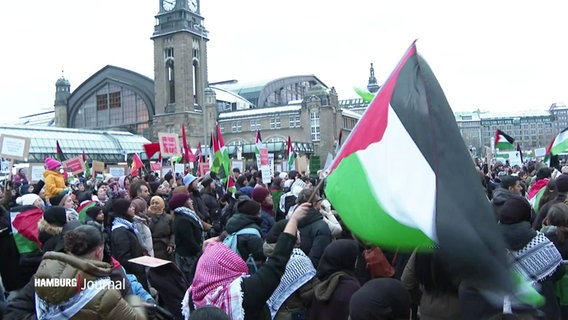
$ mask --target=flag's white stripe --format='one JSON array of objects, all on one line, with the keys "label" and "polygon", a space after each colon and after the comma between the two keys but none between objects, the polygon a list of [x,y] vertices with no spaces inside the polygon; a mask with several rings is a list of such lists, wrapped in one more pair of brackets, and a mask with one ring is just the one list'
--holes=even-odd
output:
[{"label": "flag's white stripe", "polygon": [[510,143],[507,139],[505,139],[507,138],[501,135],[499,135],[498,142],[499,143],[503,142],[511,144]]},{"label": "flag's white stripe", "polygon": [[364,150],[356,152],[369,181],[370,190],[381,205],[392,217],[401,223],[420,230],[433,240],[437,241],[435,225],[436,190],[436,176],[428,163],[404,127],[393,109],[389,106],[387,128],[381,141],[370,145]]},{"label": "flag's white stripe", "polygon": [[553,147],[555,147],[560,144],[567,140],[568,140],[568,131],[564,131],[566,132],[561,132],[561,133],[557,135],[553,144]]}]

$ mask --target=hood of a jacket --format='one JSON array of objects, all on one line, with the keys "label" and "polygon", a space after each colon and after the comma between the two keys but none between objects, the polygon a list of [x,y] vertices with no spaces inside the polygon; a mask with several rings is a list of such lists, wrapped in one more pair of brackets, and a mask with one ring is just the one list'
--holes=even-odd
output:
[{"label": "hood of a jacket", "polygon": [[326,280],[318,282],[314,287],[314,295],[317,300],[322,302],[326,302],[330,300],[341,279],[339,279],[343,276],[347,276],[347,273],[341,271],[331,274]]},{"label": "hood of a jacket", "polygon": [[226,227],[226,231],[230,234],[240,230],[246,227],[252,227],[260,230],[259,225],[261,221],[261,217],[255,217],[243,214],[237,213],[230,218],[227,223]]},{"label": "hood of a jacket", "polygon": [[111,264],[96,260],[89,260],[58,252],[46,252],[40,265],[35,275],[36,280],[40,285],[42,280],[55,279],[68,279],[68,284],[75,284],[75,286],[35,286],[35,291],[39,297],[48,303],[55,304],[62,303],[77,294],[78,290],[78,286],[82,286],[84,281],[91,281],[111,274],[112,268]]}]

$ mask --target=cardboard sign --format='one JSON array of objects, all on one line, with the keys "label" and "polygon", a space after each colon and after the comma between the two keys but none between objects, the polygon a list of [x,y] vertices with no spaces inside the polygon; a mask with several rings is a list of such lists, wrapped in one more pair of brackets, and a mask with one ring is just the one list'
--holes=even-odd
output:
[{"label": "cardboard sign", "polygon": [[126,168],[122,166],[108,166],[108,170],[110,175],[114,177],[119,178],[126,175],[125,172]]},{"label": "cardboard sign", "polygon": [[152,171],[154,171],[159,172],[161,168],[161,164],[159,163],[151,163],[151,165],[150,166]]},{"label": "cardboard sign", "polygon": [[28,156],[30,145],[30,138],[24,137],[15,136],[7,135],[2,135],[0,138],[0,157],[16,160],[21,160],[26,161]]},{"label": "cardboard sign", "polygon": [[260,157],[260,164],[261,166],[265,165],[269,165],[269,160],[268,149],[266,148],[261,148],[259,149]]},{"label": "cardboard sign", "polygon": [[171,261],[157,258],[149,256],[141,256],[136,258],[130,259],[127,261],[134,263],[149,267],[158,267],[166,264],[171,263]]},{"label": "cardboard sign", "polygon": [[239,169],[242,174],[244,171],[244,161],[240,160],[231,160],[231,173],[233,168],[234,170],[235,168]]},{"label": "cardboard sign", "polygon": [[96,172],[104,172],[105,170],[105,166],[104,162],[93,160],[92,163],[92,170]]},{"label": "cardboard sign", "polygon": [[175,163],[174,165],[174,169],[176,173],[179,173],[183,175],[184,173],[184,164],[182,163]]},{"label": "cardboard sign", "polygon": [[78,156],[65,161],[63,161],[62,166],[66,169],[74,174],[77,174],[84,171],[84,163],[82,157],[83,156]]},{"label": "cardboard sign", "polygon": [[198,168],[199,176],[203,176],[208,172],[210,171],[210,167],[209,163],[207,163],[203,162],[205,163],[200,163]]},{"label": "cardboard sign", "polygon": [[535,150],[534,148],[534,153],[535,157],[544,157],[546,154],[546,148],[536,148]]},{"label": "cardboard sign", "polygon": [[29,177],[30,183],[35,183],[39,181],[43,178],[43,174],[45,170],[45,165],[42,163],[31,163],[30,166],[30,175]]},{"label": "cardboard sign", "polygon": [[179,143],[179,139],[177,134],[163,133],[159,133],[159,137],[160,151],[162,156],[164,157],[177,156],[181,155]]}]

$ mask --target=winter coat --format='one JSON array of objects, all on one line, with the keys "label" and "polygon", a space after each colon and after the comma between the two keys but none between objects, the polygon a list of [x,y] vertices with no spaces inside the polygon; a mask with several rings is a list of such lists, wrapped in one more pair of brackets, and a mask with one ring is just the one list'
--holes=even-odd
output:
[{"label": "winter coat", "polygon": [[567,195],[562,193],[559,193],[555,198],[548,202],[543,205],[539,210],[537,214],[537,216],[532,225],[534,229],[540,230],[543,222],[546,217],[551,206],[558,203],[563,203],[567,199]]},{"label": "winter coat", "polygon": [[145,218],[138,216],[134,216],[133,221],[133,225],[138,231],[139,235],[138,237],[140,244],[147,255],[154,256],[152,237],[151,231],[149,227]]},{"label": "winter coat", "polygon": [[359,281],[354,276],[342,271],[339,271],[334,273],[326,279],[322,281],[316,277],[314,280],[314,294],[310,311],[310,319],[315,320],[319,319],[326,320],[347,320],[349,316],[349,304],[352,296],[360,287]]},{"label": "winter coat", "polygon": [[[49,252],[44,255],[44,258],[35,276],[38,280],[45,279],[77,279],[80,274],[80,279],[91,281],[104,277],[110,276],[112,268],[111,264],[96,260],[87,260],[63,253],[55,252]],[[99,292],[73,317],[79,319],[140,319],[141,317],[121,296],[120,292],[113,288],[104,288]],[[55,287],[41,286],[34,286],[38,297],[50,304],[57,304],[65,302],[77,294],[77,286],[59,286]]]},{"label": "winter coat", "polygon": [[243,294],[243,300],[242,304],[246,316],[245,319],[270,319],[270,313],[266,303],[274,291],[278,286],[283,275],[292,250],[296,242],[296,237],[286,233],[282,233],[279,237],[273,254],[269,260],[252,276],[243,278],[241,286]]},{"label": "winter coat", "polygon": [[[246,261],[250,254],[251,254],[256,261],[262,261],[266,260],[263,251],[263,246],[264,240],[256,235],[248,234],[237,235],[237,248],[242,258]],[[236,214],[228,220],[226,228],[227,233],[231,234],[236,232],[245,228],[253,228],[259,231],[259,234],[263,234],[259,226],[260,218],[238,213]]]},{"label": "winter coat", "polygon": [[130,259],[143,256],[143,249],[138,240],[136,234],[132,231],[124,227],[120,227],[111,231],[111,255],[123,266],[127,273],[134,274],[146,290],[148,290],[147,278],[144,266],[127,261]]},{"label": "winter coat", "polygon": [[420,308],[420,320],[446,320],[461,319],[461,312],[460,303],[457,290],[453,293],[440,292],[430,293],[424,290],[420,290],[420,284],[416,274],[416,253],[413,253],[408,262],[402,275],[401,281],[404,287],[411,293],[415,293],[419,302]]},{"label": "winter coat", "polygon": [[274,217],[264,210],[261,210],[261,220],[260,227],[262,231],[261,235],[265,236],[270,230],[275,223],[275,221]]},{"label": "winter coat", "polygon": [[43,174],[44,178],[45,186],[45,200],[47,201],[53,196],[60,194],[66,187],[65,183],[64,176],[58,172],[50,170],[45,170]]},{"label": "winter coat", "polygon": [[[537,236],[537,232],[532,229],[530,222],[523,221],[515,224],[500,224],[499,227],[505,241],[507,249],[515,252],[523,249]],[[545,299],[545,304],[538,309],[546,315],[547,319],[557,319],[560,315],[560,311],[555,292],[554,282],[562,278],[565,272],[564,268],[561,263],[556,269],[555,272],[548,277],[538,282],[539,287],[538,291]]]},{"label": "winter coat", "polygon": [[211,223],[216,232],[220,233],[222,231],[220,219],[220,205],[217,199],[216,193],[208,188],[202,189],[201,197],[207,209],[207,213],[211,221]]},{"label": "winter coat", "polygon": [[150,214],[150,222],[149,227],[151,232],[154,252],[154,257],[167,260],[172,260],[172,254],[167,252],[167,247],[170,246],[173,248],[175,244],[173,228],[173,221],[172,217],[168,214],[164,212],[160,215],[156,215]]},{"label": "winter coat", "polygon": [[11,291],[19,289],[25,286],[36,270],[37,266],[22,266],[20,263],[20,255],[13,237],[9,213],[1,207],[0,209],[0,235],[0,275],[4,287],[6,291]]},{"label": "winter coat", "polygon": [[323,220],[322,214],[314,208],[310,208],[306,217],[299,222],[298,226],[301,242],[300,247],[312,262],[315,268],[317,268],[321,257],[326,247],[331,243],[332,239],[330,230],[327,224]]},{"label": "winter coat", "polygon": [[175,242],[175,250],[177,254],[186,257],[194,257],[200,254],[203,242],[203,234],[198,222],[194,219],[183,213],[179,212],[178,208],[174,213],[173,230]]},{"label": "winter coat", "polygon": [[192,196],[194,209],[195,212],[202,221],[209,222],[210,220],[209,212],[207,207],[199,191],[195,190],[193,190],[192,192],[191,190]]},{"label": "winter coat", "polygon": [[564,260],[568,260],[568,232],[564,231],[564,241],[560,242],[558,238],[556,233],[557,227],[555,226],[546,226],[541,229],[541,230],[554,244],[557,249],[560,253],[563,259]]},{"label": "winter coat", "polygon": [[61,234],[64,227],[57,226],[49,223],[42,218],[38,223],[38,239],[43,244],[41,248],[43,252],[54,251],[58,242],[61,241]]}]

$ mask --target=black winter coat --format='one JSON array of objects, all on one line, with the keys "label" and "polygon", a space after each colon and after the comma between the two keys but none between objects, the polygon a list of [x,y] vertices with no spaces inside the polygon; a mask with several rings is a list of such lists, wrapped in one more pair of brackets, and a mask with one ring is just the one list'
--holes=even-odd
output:
[{"label": "black winter coat", "polygon": [[321,257],[326,247],[331,243],[332,239],[331,233],[329,227],[323,220],[322,214],[316,208],[310,208],[307,216],[299,222],[298,227],[300,234],[301,242],[300,247],[312,262],[315,268],[317,268]]},{"label": "black winter coat", "polygon": [[203,240],[202,230],[197,221],[180,211],[180,207],[173,212],[175,214],[173,226],[174,235],[176,248],[175,249],[177,254],[186,257],[190,257],[197,256],[201,251]]},{"label": "black winter coat", "polygon": [[[256,261],[264,261],[266,258],[263,252],[263,247],[264,241],[262,238],[255,235],[247,234],[237,235],[237,248],[242,258],[246,261],[250,253]],[[259,226],[261,219],[260,217],[254,217],[247,215],[238,213],[235,214],[228,220],[226,228],[227,233],[231,234],[245,228],[253,228],[259,231],[260,236],[263,234]]]},{"label": "black winter coat", "polygon": [[220,205],[218,201],[215,193],[208,188],[207,188],[202,191],[201,196],[207,209],[208,215],[210,217],[211,223],[216,232],[219,233],[222,231],[220,217]]},{"label": "black winter coat", "polygon": [[278,286],[283,275],[292,250],[296,242],[296,237],[286,233],[282,233],[279,237],[272,256],[254,275],[243,279],[241,287],[243,292],[243,305],[246,320],[259,319],[270,319],[270,313],[266,303]]},{"label": "black winter coat", "polygon": [[124,227],[120,227],[111,231],[111,253],[114,258],[119,261],[126,271],[127,273],[135,275],[138,280],[147,291],[149,290],[147,278],[144,266],[127,261],[130,259],[143,256],[143,249],[134,232]]}]

